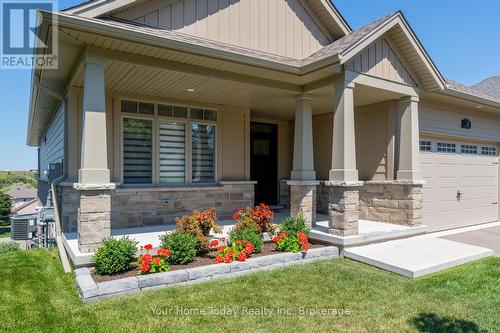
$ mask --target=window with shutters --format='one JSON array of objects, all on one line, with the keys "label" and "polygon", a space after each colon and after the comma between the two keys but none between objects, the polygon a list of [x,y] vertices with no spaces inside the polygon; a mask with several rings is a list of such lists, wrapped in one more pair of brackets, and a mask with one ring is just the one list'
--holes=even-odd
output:
[{"label": "window with shutters", "polygon": [[122,127],[123,159],[123,184],[150,184],[173,185],[194,183],[199,184],[208,184],[216,182],[216,132],[217,110],[212,110],[182,106],[121,100],[121,111],[123,120]]}]

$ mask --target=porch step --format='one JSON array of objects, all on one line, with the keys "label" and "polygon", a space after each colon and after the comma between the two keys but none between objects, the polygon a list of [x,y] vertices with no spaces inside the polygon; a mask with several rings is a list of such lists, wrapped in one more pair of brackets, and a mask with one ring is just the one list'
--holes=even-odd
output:
[{"label": "porch step", "polygon": [[382,243],[350,248],[345,249],[343,253],[345,257],[364,263],[405,276],[413,278],[419,277],[446,269],[472,261],[493,255],[493,250],[438,238],[416,237],[412,238],[392,241]]},{"label": "porch step", "polygon": [[427,225],[411,226],[397,225],[393,224],[378,222],[363,220],[358,220],[358,227],[359,231],[358,235],[348,236],[343,237],[330,234],[328,230],[328,217],[325,215],[317,214],[317,223],[310,233],[310,238],[319,241],[342,248],[378,243],[398,239],[406,238],[427,233]]}]

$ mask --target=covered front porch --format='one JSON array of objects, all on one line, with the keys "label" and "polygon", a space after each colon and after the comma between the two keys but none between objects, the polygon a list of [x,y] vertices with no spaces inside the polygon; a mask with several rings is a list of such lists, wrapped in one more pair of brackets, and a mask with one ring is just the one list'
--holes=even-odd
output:
[{"label": "covered front porch", "polygon": [[[207,208],[215,208],[221,220],[227,220],[237,208],[251,206],[261,201],[286,207],[291,215],[304,214],[312,229],[333,238],[361,237],[379,228],[366,221],[388,224],[387,230],[405,229],[421,225],[422,185],[420,173],[418,109],[420,88],[435,89],[436,81],[426,64],[408,65],[406,57],[395,51],[408,38],[402,25],[389,34],[382,30],[346,52],[350,56],[333,63],[310,63],[256,54],[250,57],[241,50],[221,50],[214,54],[210,44],[195,50],[177,35],[168,36],[170,45],[146,42],[140,39],[141,30],[128,41],[63,24],[70,18],[62,18],[60,43],[75,64],[63,83],[55,73],[43,73],[43,81],[65,84],[66,96],[44,93],[58,88],[40,85],[40,95],[62,101],[67,129],[67,143],[64,167],[65,179],[58,185],[62,195],[62,222],[68,241],[76,239],[80,253],[92,253],[103,238],[139,228],[168,230],[173,227],[176,217]],[[166,37],[158,35],[151,38],[166,43]]]},{"label": "covered front porch", "polygon": [[[222,221],[229,218],[238,207],[252,206],[264,198],[269,203],[289,207],[291,216],[303,213],[318,237],[342,244],[341,237],[357,237],[362,239],[378,230],[393,232],[421,224],[422,190],[419,167],[418,88],[405,84],[392,82],[346,69],[305,92],[298,93],[282,87],[262,86],[248,82],[228,82],[224,79],[137,64],[117,55],[110,58],[94,49],[85,53],[69,94],[68,109],[69,124],[76,127],[75,140],[70,142],[69,176],[61,185],[63,196],[63,224],[69,240],[76,234],[80,253],[92,253],[104,236],[127,234],[126,227],[143,236],[150,234],[136,228],[170,230],[176,218],[197,209],[216,208]],[[276,139],[259,136],[259,125],[271,125],[276,127]],[[146,73],[142,80],[129,80],[140,73]],[[382,222],[389,225],[372,225],[366,221]]]}]

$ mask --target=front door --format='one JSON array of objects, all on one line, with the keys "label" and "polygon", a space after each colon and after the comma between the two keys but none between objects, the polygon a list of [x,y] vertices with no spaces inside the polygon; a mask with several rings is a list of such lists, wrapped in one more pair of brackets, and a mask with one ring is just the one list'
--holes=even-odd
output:
[{"label": "front door", "polygon": [[273,205],[277,204],[277,189],[278,185],[277,172],[277,125],[272,124],[258,123],[251,122],[251,136],[250,140],[251,146],[251,180],[256,181],[255,190],[255,203],[258,204],[262,202],[269,205]]}]

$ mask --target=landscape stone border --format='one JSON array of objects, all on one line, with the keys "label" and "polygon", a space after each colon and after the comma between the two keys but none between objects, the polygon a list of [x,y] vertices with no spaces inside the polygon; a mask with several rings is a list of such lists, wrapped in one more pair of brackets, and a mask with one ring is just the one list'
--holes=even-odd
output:
[{"label": "landscape stone border", "polygon": [[96,283],[92,277],[90,270],[86,267],[76,269],[74,272],[77,285],[80,293],[81,299],[85,302],[103,299],[121,295],[127,295],[147,290],[203,282],[216,279],[239,276],[254,272],[284,267],[297,264],[303,264],[321,260],[339,258],[339,251],[337,247],[331,246],[327,246],[308,250],[308,252],[290,253],[283,253],[247,259],[245,262],[222,263],[160,273],[130,277],[115,280]]}]

